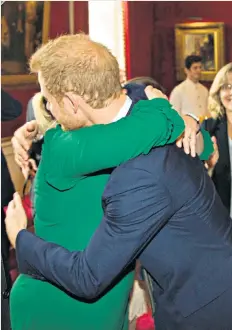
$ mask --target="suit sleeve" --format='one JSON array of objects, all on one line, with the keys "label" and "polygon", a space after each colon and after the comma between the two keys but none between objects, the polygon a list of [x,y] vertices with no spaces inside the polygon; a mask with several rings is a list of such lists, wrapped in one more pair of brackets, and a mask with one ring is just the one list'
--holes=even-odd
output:
[{"label": "suit sleeve", "polygon": [[211,138],[215,133],[216,128],[217,130],[218,120],[211,118],[204,120],[201,125],[201,132],[203,137],[204,143],[204,149],[200,156],[199,156],[201,160],[206,161],[204,160],[208,160],[214,151],[213,143],[212,142]]},{"label": "suit sleeve", "polygon": [[172,205],[169,194],[164,185],[154,182],[153,176],[145,170],[131,167],[127,163],[115,170],[106,189],[103,201],[104,216],[89,244],[84,251],[71,252],[60,246],[46,242],[23,229],[18,235],[16,245],[17,258],[20,272],[41,280],[46,280],[70,292],[78,297],[83,297],[87,299],[92,299],[98,297],[139,254],[173,214]]},{"label": "suit sleeve", "polygon": [[20,116],[22,112],[22,106],[20,102],[16,100],[10,95],[2,89],[1,90],[1,120],[4,121],[8,121],[13,120]]},{"label": "suit sleeve", "polygon": [[204,143],[204,148],[202,152],[199,156],[199,158],[203,161],[204,161],[208,160],[214,151],[213,143],[212,142],[209,132],[201,127],[201,129],[200,131],[202,135]]}]

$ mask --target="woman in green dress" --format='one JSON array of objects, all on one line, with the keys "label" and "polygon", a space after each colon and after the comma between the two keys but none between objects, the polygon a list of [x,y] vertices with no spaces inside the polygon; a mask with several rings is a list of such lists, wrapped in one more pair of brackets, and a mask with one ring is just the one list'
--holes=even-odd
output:
[{"label": "woman in green dress", "polygon": [[[140,101],[133,109],[131,115],[114,123],[106,125],[97,125],[73,131],[65,131],[58,125],[53,129],[48,130],[45,136],[42,154],[42,158],[36,178],[35,189],[35,231],[37,235],[46,240],[61,245],[70,250],[80,250],[85,248],[98,225],[102,217],[101,196],[110,174],[110,169],[103,172],[99,170],[114,167],[142,153],[147,153],[152,147],[174,142],[183,131],[184,127],[183,121],[176,111],[172,109],[168,101],[161,99],[156,99],[151,101]],[[16,281],[12,290],[10,302],[12,327],[13,330],[112,330],[128,329],[128,299],[134,278],[134,272],[131,272],[95,302],[78,301],[75,297],[46,282],[39,281],[21,274]],[[72,161],[66,161],[67,156],[72,154]],[[67,148],[70,142],[71,149]],[[76,148],[72,149],[75,142]]]}]

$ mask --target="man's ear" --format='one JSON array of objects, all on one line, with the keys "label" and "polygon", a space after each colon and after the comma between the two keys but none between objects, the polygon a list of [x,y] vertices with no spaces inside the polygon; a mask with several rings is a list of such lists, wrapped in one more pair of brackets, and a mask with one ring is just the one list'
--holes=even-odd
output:
[{"label": "man's ear", "polygon": [[184,68],[184,71],[186,75],[188,75],[188,71],[190,71],[186,68]]},{"label": "man's ear", "polygon": [[67,92],[64,96],[63,98],[64,106],[65,109],[72,112],[72,113],[76,114],[78,110],[79,106],[79,96],[71,92]]}]

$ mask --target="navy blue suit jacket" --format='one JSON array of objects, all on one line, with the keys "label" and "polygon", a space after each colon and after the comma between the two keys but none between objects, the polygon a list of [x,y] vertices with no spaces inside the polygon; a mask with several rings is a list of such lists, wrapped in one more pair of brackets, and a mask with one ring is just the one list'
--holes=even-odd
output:
[{"label": "navy blue suit jacket", "polygon": [[231,168],[232,164],[230,162],[229,142],[228,137],[227,120],[226,115],[221,118],[215,119],[211,118],[203,122],[203,128],[209,131],[210,135],[216,137],[219,153],[220,157],[215,167],[213,172],[212,179],[215,185],[217,191],[222,200],[222,201],[226,208],[230,211],[231,205]]},{"label": "navy blue suit jacket", "polygon": [[[153,291],[156,303],[156,315],[157,329],[169,329],[178,330],[197,329],[202,330],[209,329],[220,330],[229,329],[232,323],[231,302],[227,301],[216,306],[217,314],[209,308],[211,302],[217,301],[232,285],[232,222],[201,162],[198,157],[192,159],[174,145],[153,149],[149,155],[139,157],[123,164],[113,171],[103,196],[102,203],[104,210],[104,217],[85,250],[71,252],[59,246],[42,240],[26,230],[21,231],[17,237],[16,250],[20,272],[30,275],[38,279],[50,281],[79,297],[91,299],[100,295],[134,259],[139,257],[143,265],[153,278]],[[205,311],[201,317],[199,313],[202,309]],[[221,318],[220,313],[224,312],[226,316]]]}]

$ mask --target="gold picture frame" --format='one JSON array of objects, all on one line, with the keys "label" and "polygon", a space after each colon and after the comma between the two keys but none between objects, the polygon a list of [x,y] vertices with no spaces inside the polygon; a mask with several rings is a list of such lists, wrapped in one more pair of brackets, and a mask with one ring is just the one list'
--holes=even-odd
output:
[{"label": "gold picture frame", "polygon": [[212,81],[220,68],[225,64],[224,51],[224,23],[204,22],[194,22],[192,23],[188,23],[176,24],[175,27],[176,68],[177,80],[181,81],[185,79],[184,66],[184,62],[185,58],[189,55],[198,55],[202,57],[202,71],[201,80],[206,81]]},{"label": "gold picture frame", "polygon": [[42,43],[46,43],[49,37],[50,17],[50,1],[5,1],[2,5],[1,28],[1,51],[2,67],[1,82],[3,86],[35,84],[37,80],[36,75],[29,73],[27,65],[30,57],[38,46]]}]

